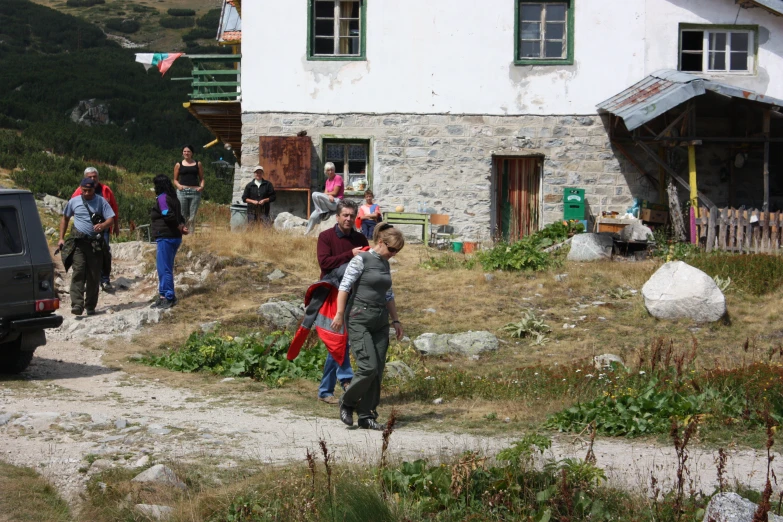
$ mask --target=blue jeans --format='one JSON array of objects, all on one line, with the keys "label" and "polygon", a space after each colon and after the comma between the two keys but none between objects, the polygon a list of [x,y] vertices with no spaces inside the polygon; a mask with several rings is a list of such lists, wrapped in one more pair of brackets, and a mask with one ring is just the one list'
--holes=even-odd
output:
[{"label": "blue jeans", "polygon": [[157,246],[156,266],[159,279],[159,295],[170,301],[175,300],[174,279],[174,261],[176,253],[182,242],[182,238],[160,238],[156,240]]},{"label": "blue jeans", "polygon": [[375,227],[376,227],[377,223],[375,220],[361,220],[361,230],[363,234],[368,240],[372,240]]},{"label": "blue jeans", "polygon": [[350,358],[347,349],[343,365],[339,366],[334,358],[328,353],[324,367],[323,376],[319,387],[318,394],[319,398],[323,398],[329,396],[333,396],[337,380],[343,383],[351,381],[354,375],[350,363]]}]

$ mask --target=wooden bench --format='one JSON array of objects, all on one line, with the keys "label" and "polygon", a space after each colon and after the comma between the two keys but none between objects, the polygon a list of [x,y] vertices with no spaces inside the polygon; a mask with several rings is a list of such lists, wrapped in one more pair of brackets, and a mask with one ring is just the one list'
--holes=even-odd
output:
[{"label": "wooden bench", "polygon": [[429,241],[430,227],[429,214],[425,213],[401,212],[387,212],[383,214],[383,221],[392,224],[419,225],[423,227],[422,234],[422,239],[425,245],[427,245]]}]

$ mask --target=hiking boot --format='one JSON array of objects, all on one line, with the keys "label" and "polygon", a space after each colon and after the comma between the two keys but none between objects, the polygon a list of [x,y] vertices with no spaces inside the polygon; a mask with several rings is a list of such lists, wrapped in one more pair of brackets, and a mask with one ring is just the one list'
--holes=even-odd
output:
[{"label": "hiking boot", "polygon": [[327,404],[333,405],[337,405],[339,403],[338,402],[337,398],[333,395],[330,395],[322,397],[318,397],[319,400]]},{"label": "hiking boot", "polygon": [[374,430],[379,431],[384,431],[387,425],[379,423],[373,419],[359,419],[358,423],[358,427],[362,429]]},{"label": "hiking boot", "polygon": [[86,315],[88,316],[92,316],[96,314],[96,310],[94,309],[86,309]]},{"label": "hiking boot", "polygon": [[151,304],[150,308],[160,308],[160,306],[167,300],[163,297],[159,297]]},{"label": "hiking boot", "polygon": [[340,420],[348,426],[353,426],[353,408],[349,407],[345,405],[340,400]]},{"label": "hiking boot", "polygon": [[105,292],[110,293],[114,293],[115,289],[111,283],[111,282],[107,281],[106,282],[102,282],[100,283],[101,289]]},{"label": "hiking boot", "polygon": [[169,309],[176,305],[177,303],[176,297],[175,299],[170,300],[166,299],[162,299],[160,304],[157,308],[164,310],[165,309]]},{"label": "hiking boot", "polygon": [[77,306],[73,306],[71,309],[71,313],[76,316],[81,316],[83,310],[81,307]]}]

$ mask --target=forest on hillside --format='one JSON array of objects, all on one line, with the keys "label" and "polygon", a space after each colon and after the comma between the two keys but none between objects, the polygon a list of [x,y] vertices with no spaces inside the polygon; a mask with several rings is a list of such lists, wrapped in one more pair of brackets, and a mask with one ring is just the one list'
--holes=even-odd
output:
[{"label": "forest on hillside", "polygon": [[[148,180],[160,172],[171,175],[174,163],[180,159],[181,146],[189,144],[195,147],[197,158],[206,165],[207,183],[205,198],[221,203],[230,203],[231,186],[213,175],[210,163],[221,157],[233,163],[233,155],[221,148],[202,150],[201,146],[215,138],[181,106],[188,100],[189,83],[170,81],[171,77],[188,76],[192,64],[185,58],[179,59],[165,77],[136,63],[134,53],[108,40],[100,28],[80,19],[25,0],[1,0],[0,5],[0,130],[0,168],[14,170],[12,176],[16,182],[37,193],[45,192],[61,196],[69,195],[81,176],[82,164],[95,163],[115,166],[119,169],[102,169],[120,184],[124,176]],[[111,124],[86,126],[71,122],[70,114],[80,101],[91,99],[107,105]],[[146,218],[146,205],[136,202],[128,209],[142,224]],[[120,190],[117,197],[122,208],[124,196]]]}]

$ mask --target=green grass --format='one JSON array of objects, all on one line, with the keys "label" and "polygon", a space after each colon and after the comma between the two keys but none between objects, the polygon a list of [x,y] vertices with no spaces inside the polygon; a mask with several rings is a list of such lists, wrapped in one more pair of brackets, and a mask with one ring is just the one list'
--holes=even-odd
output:
[{"label": "green grass", "polygon": [[58,494],[54,487],[32,469],[15,466],[0,460],[0,520],[19,522],[66,522],[72,520],[68,505]]}]

